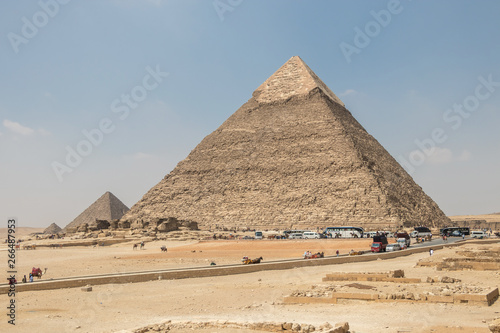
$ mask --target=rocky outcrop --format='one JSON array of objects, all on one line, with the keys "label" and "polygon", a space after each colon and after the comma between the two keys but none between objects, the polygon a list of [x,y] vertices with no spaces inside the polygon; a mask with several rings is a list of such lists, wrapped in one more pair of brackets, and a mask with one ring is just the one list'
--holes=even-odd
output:
[{"label": "rocky outcrop", "polygon": [[491,332],[494,333],[500,333],[500,318],[498,318],[496,319],[490,323],[488,327]]},{"label": "rocky outcrop", "polygon": [[158,227],[158,231],[163,232],[168,232],[178,230],[180,225],[177,219],[173,218],[170,218],[165,221],[161,222],[161,223]]},{"label": "rocky outcrop", "polygon": [[95,221],[89,224],[89,229],[93,231],[100,230],[109,229],[110,225],[110,222],[106,220],[104,220],[96,219]]},{"label": "rocky outcrop", "polygon": [[293,57],[255,91],[252,98],[223,123],[218,129],[209,135],[167,176],[143,196],[122,219],[133,223],[174,216],[180,220],[196,221],[204,228],[216,226],[289,229],[287,228],[307,229],[339,225],[352,225],[375,229],[422,225],[434,227],[449,223],[448,219],[436,204],[398,163],[356,120],[340,100],[309,68],[299,57]]}]

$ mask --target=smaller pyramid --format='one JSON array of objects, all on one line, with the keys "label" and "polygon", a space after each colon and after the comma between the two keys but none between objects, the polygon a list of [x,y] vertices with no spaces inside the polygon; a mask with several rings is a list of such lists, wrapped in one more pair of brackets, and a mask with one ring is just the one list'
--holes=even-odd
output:
[{"label": "smaller pyramid", "polygon": [[91,205],[86,209],[64,228],[63,231],[68,231],[73,228],[77,228],[85,224],[90,224],[96,221],[96,219],[109,221],[122,218],[121,217],[130,209],[125,205],[114,195],[109,191],[104,194]]},{"label": "smaller pyramid", "polygon": [[43,232],[43,234],[56,234],[62,231],[62,227],[61,229],[56,223],[52,223],[51,225],[46,228]]}]

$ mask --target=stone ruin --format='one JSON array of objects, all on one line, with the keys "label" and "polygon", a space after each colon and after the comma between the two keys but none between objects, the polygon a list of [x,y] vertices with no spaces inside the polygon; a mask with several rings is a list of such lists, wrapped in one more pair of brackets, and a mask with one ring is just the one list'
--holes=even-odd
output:
[{"label": "stone ruin", "polygon": [[[388,273],[339,273],[327,274],[323,281],[328,284],[314,285],[308,290],[296,291],[284,298],[284,304],[302,304],[319,303],[334,304],[357,300],[381,302],[417,302],[467,304],[489,306],[495,302],[499,295],[498,288],[486,288],[462,284],[460,279],[444,276],[440,278],[427,278],[426,280],[405,278],[401,270]],[[331,284],[335,281],[339,282],[348,281],[365,281],[365,284],[353,283]],[[396,285],[387,285],[386,282],[392,282]]]},{"label": "stone ruin", "polygon": [[164,333],[173,330],[188,330],[192,331],[201,330],[215,330],[225,332],[229,332],[235,330],[239,330],[265,332],[286,332],[309,333],[315,332],[318,333],[349,333],[349,323],[346,322],[333,325],[327,322],[317,326],[309,324],[286,322],[260,322],[244,323],[221,320],[217,321],[195,322],[190,321],[186,322],[176,322],[168,321],[164,323],[151,325],[132,331],[135,333],[150,333],[157,332]]},{"label": "stone ruin", "polygon": [[421,260],[417,263],[417,267],[435,267],[437,271],[456,271],[465,270],[488,271],[498,271],[500,268],[500,247],[493,247],[493,248],[474,250],[456,250],[454,256],[450,257],[442,258],[442,260],[436,261],[431,258]]},{"label": "stone ruin", "polygon": [[68,228],[66,233],[73,234],[78,238],[98,238],[111,236],[114,238],[124,238],[134,236],[148,237],[152,239],[165,239],[170,238],[179,240],[198,239],[201,237],[207,237],[207,235],[202,233],[192,233],[199,231],[198,223],[191,221],[181,221],[173,217],[160,218],[145,222],[143,221],[137,221],[133,223],[126,221],[115,220],[109,221],[96,219],[91,223],[85,223],[81,224],[77,227]]}]

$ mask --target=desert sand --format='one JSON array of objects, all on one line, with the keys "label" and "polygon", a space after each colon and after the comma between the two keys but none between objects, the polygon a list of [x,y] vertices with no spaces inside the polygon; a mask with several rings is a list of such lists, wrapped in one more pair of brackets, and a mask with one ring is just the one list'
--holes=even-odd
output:
[{"label": "desert sand", "polygon": [[[227,276],[176,280],[164,280],[141,283],[96,285],[91,292],[84,292],[77,288],[44,291],[20,292],[16,294],[17,310],[16,325],[14,329],[5,318],[0,322],[0,332],[131,332],[138,328],[170,320],[174,322],[199,321],[264,322],[291,322],[313,324],[348,322],[353,333],[389,332],[488,332],[487,323],[500,315],[500,301],[489,306],[447,304],[397,303],[370,303],[362,301],[352,301],[334,305],[323,304],[293,305],[283,303],[283,298],[295,291],[332,284],[321,280],[329,272],[384,272],[402,268],[408,277],[420,278],[446,276],[462,279],[462,283],[495,289],[499,284],[500,277],[497,271],[438,271],[431,267],[415,267],[419,260],[440,260],[455,253],[456,249],[437,250],[432,258],[425,252],[393,259],[369,262],[310,267]],[[32,266],[48,267],[47,273],[42,279],[105,273],[180,267],[207,266],[212,260],[219,264],[239,263],[243,254],[252,257],[263,256],[265,260],[300,258],[305,250],[322,251],[331,256],[338,248],[342,254],[352,249],[366,249],[369,240],[357,240],[217,241],[186,241],[182,242],[160,241],[146,243],[145,250],[132,250],[132,242],[100,247],[69,247],[60,249],[42,248],[18,251],[19,270],[28,272]],[[243,332],[246,330],[224,329],[200,329],[199,332]],[[0,295],[0,304],[8,304],[8,295]],[[160,245],[168,245],[168,253],[160,253]],[[475,245],[460,247],[482,248],[486,246]],[[498,248],[498,245],[488,245],[487,248]],[[179,329],[170,332],[193,331]]]}]

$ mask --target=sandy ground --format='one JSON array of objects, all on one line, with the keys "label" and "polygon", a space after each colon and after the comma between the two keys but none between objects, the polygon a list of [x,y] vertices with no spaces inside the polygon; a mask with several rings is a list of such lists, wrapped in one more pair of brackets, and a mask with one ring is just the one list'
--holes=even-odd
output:
[{"label": "sandy ground", "polygon": [[[17,239],[21,237],[25,237],[33,233],[39,233],[43,232],[46,228],[40,228],[22,227],[18,227],[15,229],[15,233],[16,239]],[[6,228],[0,228],[0,239],[3,240],[7,237],[8,229]]]},{"label": "sandy ground", "polygon": [[[143,250],[133,250],[133,245],[137,240],[125,243],[101,247],[64,247],[60,249],[54,249],[46,247],[39,247],[35,250],[19,250],[17,258],[17,269],[24,274],[30,274],[32,267],[48,268],[46,278],[53,278],[133,271],[189,267],[208,266],[212,261],[219,265],[226,264],[240,264],[242,256],[247,256],[251,258],[263,257],[265,261],[282,259],[301,258],[304,252],[308,250],[312,252],[323,252],[327,255],[334,255],[337,249],[342,254],[348,253],[351,249],[358,250],[370,250],[371,239],[350,239],[346,240],[334,239],[322,240],[246,240],[190,241],[181,242],[177,241],[163,241],[147,242]],[[160,247],[164,245],[168,247],[167,253],[161,252]],[[56,243],[53,239],[37,243]]]},{"label": "sandy ground", "polygon": [[[351,302],[335,305],[283,305],[283,298],[294,291],[311,289],[312,285],[329,285],[321,280],[328,272],[384,272],[396,269],[404,269],[407,277],[448,276],[462,279],[463,283],[486,287],[497,287],[500,282],[499,272],[485,271],[440,272],[428,267],[415,267],[418,260],[437,260],[454,255],[455,249],[438,250],[431,259],[427,253],[387,260],[262,272],[229,276],[175,280],[165,280],[142,283],[94,286],[92,292],[82,292],[80,288],[16,293],[16,327],[8,326],[5,314],[0,322],[0,332],[119,332],[167,321],[203,321],[226,320],[236,322],[293,322],[314,324],[350,322],[351,332],[364,333],[387,332],[445,332],[488,333],[487,323],[500,315],[500,301],[489,307],[469,305],[408,303],[407,304]],[[285,258],[299,258],[305,250],[322,251],[331,255],[338,249],[345,254],[351,249],[366,249],[366,240],[298,240],[294,241],[222,241],[200,242],[158,242],[146,244],[146,249],[133,251],[131,244],[122,244],[105,247],[79,247],[56,249],[40,248],[33,251],[18,252],[19,270],[28,270],[34,265],[48,268],[47,278],[65,276],[186,266],[203,266],[213,260],[219,263],[239,263],[243,254],[252,257],[263,256],[265,260]],[[6,295],[0,295],[0,303],[5,312],[9,299]],[[213,330],[199,332],[245,332],[242,330]],[[163,243],[169,247],[168,253],[160,253],[159,248]]]}]

